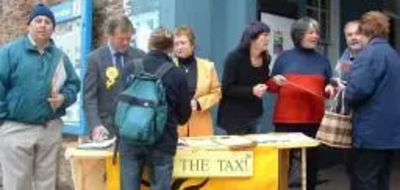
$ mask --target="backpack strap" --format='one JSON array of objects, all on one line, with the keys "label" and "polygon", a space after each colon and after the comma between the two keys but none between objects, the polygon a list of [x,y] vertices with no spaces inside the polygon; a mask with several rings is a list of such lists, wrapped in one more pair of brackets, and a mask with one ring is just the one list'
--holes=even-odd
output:
[{"label": "backpack strap", "polygon": [[112,165],[116,165],[117,161],[117,156],[119,151],[120,139],[119,131],[117,129],[116,131],[116,140],[113,152],[112,163]]},{"label": "backpack strap", "polygon": [[134,61],[133,59],[134,70],[134,74],[136,75],[140,74],[144,72],[144,68],[142,59],[135,59]]},{"label": "backpack strap", "polygon": [[163,62],[161,66],[159,66],[159,67],[154,73],[154,75],[161,79],[163,76],[164,75],[171,69],[175,67],[175,65],[168,62],[164,62],[164,64]]}]

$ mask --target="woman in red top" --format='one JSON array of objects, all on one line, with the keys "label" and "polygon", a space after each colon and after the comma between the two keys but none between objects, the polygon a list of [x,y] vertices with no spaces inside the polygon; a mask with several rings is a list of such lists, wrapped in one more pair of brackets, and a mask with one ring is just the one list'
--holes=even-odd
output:
[{"label": "woman in red top", "polygon": [[[271,73],[273,77],[269,82],[269,91],[277,93],[277,100],[275,106],[273,121],[277,132],[301,132],[308,136],[314,138],[318,129],[324,113],[324,101],[326,93],[333,94],[333,88],[328,84],[332,75],[330,63],[327,58],[316,50],[320,37],[319,23],[310,17],[303,17],[298,20],[292,25],[291,32],[292,39],[295,45],[293,49],[283,52],[276,60]],[[311,149],[308,151],[307,170],[307,190],[314,190],[316,185],[317,172],[316,161],[316,149]],[[296,159],[291,159],[292,163]]]}]

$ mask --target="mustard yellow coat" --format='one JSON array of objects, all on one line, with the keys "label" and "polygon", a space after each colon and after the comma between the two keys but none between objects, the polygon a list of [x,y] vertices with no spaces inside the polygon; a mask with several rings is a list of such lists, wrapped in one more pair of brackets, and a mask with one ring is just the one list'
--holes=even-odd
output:
[{"label": "mustard yellow coat", "polygon": [[187,124],[178,127],[179,136],[206,136],[213,135],[213,123],[212,119],[211,108],[218,103],[221,97],[221,88],[217,73],[213,62],[211,62],[205,59],[197,58],[196,56],[197,68],[197,85],[195,94],[193,98],[197,100],[202,110],[197,111],[193,111],[191,116]]}]

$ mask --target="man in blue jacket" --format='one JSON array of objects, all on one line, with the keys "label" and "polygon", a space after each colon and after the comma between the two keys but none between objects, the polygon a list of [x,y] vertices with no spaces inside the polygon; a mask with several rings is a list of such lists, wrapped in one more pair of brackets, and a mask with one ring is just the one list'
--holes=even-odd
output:
[{"label": "man in blue jacket", "polygon": [[48,7],[42,4],[37,4],[32,11],[28,23],[28,34],[4,46],[0,52],[0,160],[3,171],[3,188],[7,190],[56,190],[57,160],[62,143],[61,130],[63,123],[59,117],[65,115],[65,109],[75,102],[80,86],[80,82],[69,59],[54,43],[51,38],[56,23],[54,15]]},{"label": "man in blue jacket", "polygon": [[400,58],[396,51],[390,46],[387,39],[389,34],[389,18],[380,12],[372,11],[363,15],[360,21],[360,28],[363,35],[367,38],[369,42],[356,58],[354,62],[351,66],[347,86],[345,92],[345,98],[354,112],[352,122],[353,130],[353,146],[352,155],[351,190],[389,190],[390,168],[393,150],[400,148],[400,101],[397,100],[400,93]]}]

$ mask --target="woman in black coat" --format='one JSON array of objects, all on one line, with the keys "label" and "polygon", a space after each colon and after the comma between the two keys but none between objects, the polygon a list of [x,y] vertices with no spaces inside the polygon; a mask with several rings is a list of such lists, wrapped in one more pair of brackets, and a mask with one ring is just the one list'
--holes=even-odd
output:
[{"label": "woman in black coat", "polygon": [[229,53],[225,61],[223,77],[222,78],[222,98],[220,102],[217,121],[219,127],[223,128],[229,135],[239,135],[256,133],[257,129],[261,123],[261,117],[263,113],[263,101],[262,99],[268,87],[263,83],[268,79],[270,58],[267,52],[267,48],[270,30],[266,24],[259,22],[252,22],[245,30],[242,35],[241,41],[239,45],[236,49]]}]

